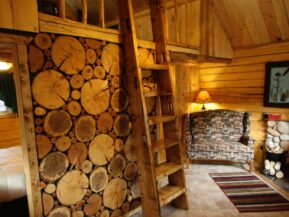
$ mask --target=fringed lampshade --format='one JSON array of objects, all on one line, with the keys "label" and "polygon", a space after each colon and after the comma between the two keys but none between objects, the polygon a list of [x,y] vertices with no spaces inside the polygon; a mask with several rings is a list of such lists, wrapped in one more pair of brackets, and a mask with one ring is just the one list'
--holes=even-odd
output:
[{"label": "fringed lampshade", "polygon": [[203,104],[202,110],[206,110],[205,105],[206,103],[210,103],[211,102],[211,98],[208,92],[204,90],[199,92],[195,102],[201,104]]}]

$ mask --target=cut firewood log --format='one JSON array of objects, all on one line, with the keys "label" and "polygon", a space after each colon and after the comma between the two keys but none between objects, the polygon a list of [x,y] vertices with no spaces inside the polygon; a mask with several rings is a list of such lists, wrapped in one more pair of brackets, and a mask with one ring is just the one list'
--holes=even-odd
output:
[{"label": "cut firewood log", "polygon": [[71,93],[71,95],[72,99],[77,100],[79,100],[81,95],[79,91],[77,90],[73,90]]},{"label": "cut firewood log", "polygon": [[95,78],[100,79],[104,79],[106,74],[106,73],[103,67],[101,66],[96,66],[93,71]]},{"label": "cut firewood log", "polygon": [[123,65],[123,53],[119,45],[118,45],[110,43],[103,48],[102,53],[102,58],[101,58],[103,66],[106,71],[112,75],[120,75]]},{"label": "cut firewood log", "polygon": [[53,146],[50,140],[47,136],[43,135],[36,135],[36,141],[38,154],[38,158],[41,159],[45,157],[52,149]]},{"label": "cut firewood log", "polygon": [[46,133],[54,137],[61,136],[62,136],[68,133],[72,125],[72,122],[69,114],[66,112],[62,110],[55,110],[50,112],[49,112],[45,118],[44,123],[44,129]]},{"label": "cut firewood log", "polygon": [[82,199],[85,195],[86,194],[89,183],[88,179],[86,175],[80,171],[76,170],[72,170],[64,175],[59,181],[57,185],[57,189],[56,194],[57,198],[61,204],[66,205],[71,205],[75,204]]},{"label": "cut firewood log", "polygon": [[129,202],[125,202],[125,204],[124,202],[121,208],[123,213],[128,213],[130,209],[130,203]]},{"label": "cut firewood log", "polygon": [[106,187],[108,183],[108,176],[107,171],[106,169],[102,167],[99,167],[93,171],[90,176],[90,186],[92,191],[96,193],[97,193],[104,190]]},{"label": "cut firewood log", "polygon": [[49,213],[54,207],[54,201],[52,196],[46,193],[42,193],[42,197],[43,211],[45,216],[47,216]]},{"label": "cut firewood log", "polygon": [[52,59],[56,66],[62,71],[69,75],[72,74],[76,74],[82,70],[85,64],[85,53],[84,49],[78,40],[72,37],[68,36],[59,36],[55,41],[52,47]]},{"label": "cut firewood log", "polygon": [[133,137],[131,134],[127,139],[127,140],[124,147],[124,153],[127,160],[131,161],[135,161],[137,160],[136,149],[136,148]]},{"label": "cut firewood log", "polygon": [[145,98],[145,99],[147,111],[148,114],[153,111],[153,110],[155,107],[155,98],[153,97],[149,97]]},{"label": "cut firewood log", "polygon": [[137,178],[132,184],[131,189],[130,187],[131,191],[131,192],[133,199],[136,199],[141,197],[141,191],[139,183],[139,181]]},{"label": "cut firewood log", "polygon": [[118,217],[123,216],[123,213],[121,209],[115,209],[117,210],[113,210],[110,217]]},{"label": "cut firewood log", "polygon": [[130,133],[131,127],[131,123],[128,116],[129,115],[121,114],[119,115],[115,118],[114,124],[114,128],[113,126],[115,133],[119,136],[126,136]]},{"label": "cut firewood log", "polygon": [[87,174],[91,172],[92,170],[92,166],[93,168],[92,162],[88,160],[84,160],[86,161],[82,162],[81,166],[81,170],[85,173]]},{"label": "cut firewood log", "polygon": [[138,49],[139,55],[138,59],[140,64],[146,64],[150,65],[154,64],[154,59],[153,55],[151,51],[145,48],[140,48]]},{"label": "cut firewood log", "polygon": [[44,116],[47,112],[44,108],[40,107],[36,107],[34,110],[34,114],[37,116]]},{"label": "cut firewood log", "polygon": [[90,39],[86,38],[85,41],[88,47],[94,49],[98,49],[102,47],[100,46],[102,46],[100,41],[94,39]]},{"label": "cut firewood log", "polygon": [[116,155],[111,161],[109,165],[108,166],[108,170],[110,174],[114,177],[120,176],[120,175],[124,169],[126,165],[126,161],[125,158],[121,155]]},{"label": "cut firewood log", "polygon": [[82,75],[85,80],[90,80],[93,76],[93,70],[91,66],[90,65],[86,65],[83,69],[82,71]]},{"label": "cut firewood log", "polygon": [[82,142],[78,142],[73,144],[72,144],[68,152],[68,156],[69,162],[73,165],[81,165],[85,160],[87,156],[87,146]]},{"label": "cut firewood log", "polygon": [[105,209],[107,210],[102,211],[100,217],[110,217],[110,215],[109,210]]},{"label": "cut firewood log", "polygon": [[83,76],[79,74],[76,74],[72,76],[70,80],[71,87],[75,89],[77,89],[81,88],[84,82],[84,80]]},{"label": "cut firewood log", "polygon": [[105,113],[102,113],[99,117],[97,121],[97,128],[103,133],[105,133],[109,131],[113,128],[113,118],[111,114],[107,112],[103,112]]},{"label": "cut firewood log", "polygon": [[34,79],[32,85],[32,92],[34,99],[37,103],[45,108],[50,109],[55,109],[59,108],[65,104],[65,101],[67,101],[69,97],[70,91],[69,84],[68,82],[62,74],[54,70],[47,70],[49,71],[44,71],[39,73]]},{"label": "cut firewood log", "polygon": [[122,88],[118,89],[113,93],[113,94],[111,98],[111,106],[116,112],[120,112],[124,111],[127,107],[129,102],[128,99],[127,92]]},{"label": "cut firewood log", "polygon": [[67,156],[60,152],[52,152],[46,157],[42,160],[40,165],[40,169],[39,169],[41,177],[45,180],[52,181],[54,181],[58,179],[65,174],[69,164],[67,157]]},{"label": "cut firewood log", "polygon": [[51,39],[48,34],[44,33],[40,33],[36,35],[34,39],[35,45],[39,48],[44,50],[50,48],[52,44],[52,43]]},{"label": "cut firewood log", "polygon": [[122,139],[118,138],[115,140],[115,142],[114,147],[115,145],[115,149],[117,152],[121,152],[122,151],[124,147],[124,143]]},{"label": "cut firewood log", "polygon": [[49,194],[51,194],[55,192],[56,190],[56,186],[53,184],[49,183],[45,188],[44,191]]},{"label": "cut firewood log", "polygon": [[112,88],[113,87],[116,89],[120,87],[120,77],[118,76],[113,76],[112,80],[111,81]]},{"label": "cut firewood log", "polygon": [[69,103],[67,108],[69,113],[73,116],[78,116],[81,112],[81,105],[76,101],[73,101],[69,102]]},{"label": "cut firewood log", "polygon": [[96,214],[99,210],[101,206],[102,202],[102,198],[101,196],[97,194],[94,194],[92,195],[88,198],[87,203],[84,207],[84,212],[87,216],[91,216]]},{"label": "cut firewood log", "polygon": [[97,58],[97,56],[94,50],[92,49],[87,49],[86,52],[86,59],[88,63],[93,64],[94,64]]},{"label": "cut firewood log", "polygon": [[114,178],[109,182],[107,186],[104,190],[103,195],[103,202],[104,206],[109,208],[112,209],[116,209],[121,207],[126,197],[127,193],[127,185],[126,181],[120,178]]},{"label": "cut firewood log", "polygon": [[71,144],[71,142],[70,137],[66,136],[62,136],[60,137],[56,140],[55,145],[56,147],[59,151],[64,152],[70,148]]},{"label": "cut firewood log", "polygon": [[97,165],[105,165],[113,158],[114,152],[114,143],[112,137],[106,134],[99,134],[92,140],[89,146],[89,157],[92,162],[93,163]]},{"label": "cut firewood log", "polygon": [[84,217],[84,212],[79,210],[77,211],[73,211],[72,213],[72,217]]},{"label": "cut firewood log", "polygon": [[150,70],[142,70],[142,76],[143,78],[147,78],[151,76],[152,75],[152,71]]},{"label": "cut firewood log", "polygon": [[94,115],[98,115],[105,111],[109,106],[110,94],[109,90],[108,81],[107,80],[93,79],[84,84],[81,90],[81,103],[87,113]]},{"label": "cut firewood log", "polygon": [[88,115],[80,117],[76,123],[75,127],[75,131],[76,137],[79,141],[83,142],[87,142],[93,139],[94,136],[96,132],[95,120],[91,116]]},{"label": "cut firewood log", "polygon": [[48,216],[49,217],[71,217],[70,212],[70,210],[66,207],[61,207],[57,208],[52,211],[51,212]]},{"label": "cut firewood log", "polygon": [[42,51],[38,48],[32,45],[30,45],[29,48],[29,53],[28,57],[29,61],[30,72],[33,73],[37,72],[43,65],[44,63],[44,55]]},{"label": "cut firewood log", "polygon": [[127,165],[125,168],[124,175],[125,179],[129,181],[134,179],[135,176],[136,178],[137,172],[137,167],[136,163],[132,162],[128,164]]}]

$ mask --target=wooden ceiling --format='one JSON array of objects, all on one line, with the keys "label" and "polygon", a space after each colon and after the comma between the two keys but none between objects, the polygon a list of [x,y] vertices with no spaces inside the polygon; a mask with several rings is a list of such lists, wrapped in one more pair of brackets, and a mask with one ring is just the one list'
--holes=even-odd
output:
[{"label": "wooden ceiling", "polygon": [[233,48],[237,48],[270,43],[289,40],[289,0],[213,0],[214,6],[215,6],[220,20],[226,33],[232,44]]}]

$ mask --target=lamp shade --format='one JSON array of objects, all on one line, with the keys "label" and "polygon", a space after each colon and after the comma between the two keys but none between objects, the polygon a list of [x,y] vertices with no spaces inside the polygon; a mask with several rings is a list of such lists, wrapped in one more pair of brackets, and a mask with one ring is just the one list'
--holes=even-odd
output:
[{"label": "lamp shade", "polygon": [[211,102],[211,98],[208,92],[204,90],[199,92],[197,97],[196,99],[196,103],[205,104],[205,103],[209,103]]}]

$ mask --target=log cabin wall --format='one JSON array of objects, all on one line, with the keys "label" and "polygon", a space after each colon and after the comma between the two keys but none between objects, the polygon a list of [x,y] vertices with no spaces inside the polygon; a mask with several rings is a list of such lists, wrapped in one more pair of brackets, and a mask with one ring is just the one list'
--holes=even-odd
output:
[{"label": "log cabin wall", "polygon": [[122,51],[119,45],[93,39],[75,37],[44,33],[39,33],[28,47],[29,63],[33,101],[34,119],[38,153],[42,200],[44,216],[71,216],[84,216],[100,215],[105,216],[119,216],[132,210],[140,205],[139,192],[137,181],[137,168],[133,140],[131,136],[131,126],[129,112],[129,103],[124,80],[122,75],[123,69]]},{"label": "log cabin wall", "polygon": [[19,121],[17,116],[11,115],[12,116],[7,116],[1,117],[0,115],[0,148],[4,148],[21,145],[21,141],[19,125]]},{"label": "log cabin wall", "polygon": [[277,113],[282,114],[285,119],[289,119],[289,108],[269,108],[263,106],[263,99],[265,71],[265,66],[266,62],[275,61],[284,61],[289,59],[289,43],[287,42],[271,44],[254,48],[240,49],[234,51],[234,57],[231,64],[217,64],[209,63],[200,65],[200,88],[208,91],[211,95],[214,103],[211,108],[222,108],[243,111],[247,111],[251,113],[251,134],[256,141],[255,144],[255,158],[260,164],[263,160],[263,146],[265,142],[266,132],[266,123],[263,119],[263,112]]}]

